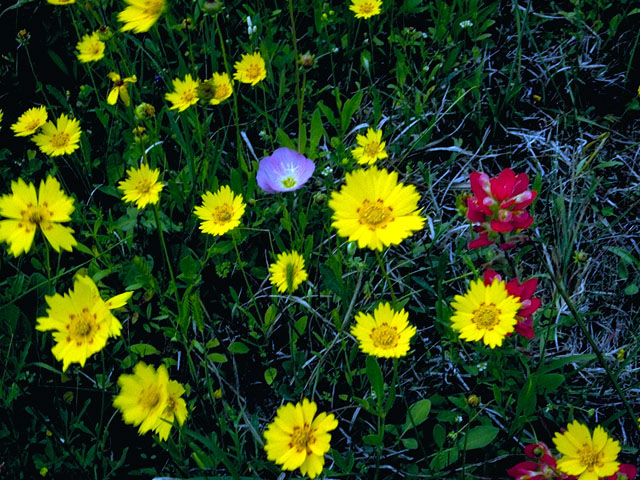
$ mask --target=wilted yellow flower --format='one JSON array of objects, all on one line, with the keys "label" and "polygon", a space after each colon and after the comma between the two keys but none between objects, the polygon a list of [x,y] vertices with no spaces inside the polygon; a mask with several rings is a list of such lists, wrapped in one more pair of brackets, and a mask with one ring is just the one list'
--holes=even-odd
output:
[{"label": "wilted yellow flower", "polygon": [[236,62],[234,65],[235,70],[233,78],[243,83],[247,83],[254,86],[259,82],[266,78],[266,65],[264,60],[258,51],[252,54],[243,54],[240,61]]}]

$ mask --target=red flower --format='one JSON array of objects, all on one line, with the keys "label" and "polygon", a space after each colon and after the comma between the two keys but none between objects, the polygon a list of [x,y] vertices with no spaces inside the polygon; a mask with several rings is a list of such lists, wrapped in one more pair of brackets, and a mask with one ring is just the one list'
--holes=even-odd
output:
[{"label": "red flower", "polygon": [[[528,176],[523,173],[516,175],[511,169],[506,168],[496,178],[490,178],[486,173],[474,172],[470,173],[470,183],[474,196],[467,199],[467,209],[466,216],[472,222],[481,224],[479,232],[480,238],[469,243],[469,249],[477,248],[495,243],[498,234],[510,232],[527,228],[533,223],[533,218],[525,209],[537,196],[536,192],[528,189],[529,181]],[[508,242],[503,244],[501,248],[511,248]]]},{"label": "red flower", "polygon": [[[540,298],[532,298],[538,283],[538,279],[529,279],[521,284],[517,279],[513,279],[506,283],[506,288],[509,294],[515,297],[519,297],[522,306],[517,313],[518,322],[515,328],[515,332],[526,338],[530,339],[534,338],[534,331],[532,325],[532,314],[540,307],[541,303]],[[502,280],[502,276],[495,271],[490,269],[484,272],[484,281],[485,285],[490,285],[494,279]],[[540,448],[545,445],[540,443],[538,444],[533,444],[533,448]],[[525,448],[525,453],[531,458],[535,458],[528,454]]]},{"label": "red flower", "polygon": [[636,477],[637,471],[636,467],[630,464],[621,464],[617,473],[613,475],[606,477],[606,480],[634,480]]}]

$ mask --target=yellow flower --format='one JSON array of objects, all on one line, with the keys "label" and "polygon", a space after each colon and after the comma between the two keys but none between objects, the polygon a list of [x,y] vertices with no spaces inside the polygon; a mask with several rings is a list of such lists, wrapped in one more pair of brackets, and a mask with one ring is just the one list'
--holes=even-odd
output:
[{"label": "yellow flower", "polygon": [[64,113],[57,120],[55,125],[50,121],[46,122],[42,127],[41,133],[35,135],[32,139],[43,153],[52,156],[57,156],[74,152],[79,147],[79,143],[81,132],[79,121],[75,119],[67,117]]},{"label": "yellow flower", "polygon": [[409,342],[416,332],[416,328],[408,323],[408,313],[403,309],[396,311],[392,309],[389,303],[380,303],[375,310],[373,316],[360,312],[355,316],[356,324],[351,327],[351,334],[356,338],[363,353],[384,358],[395,358],[405,356],[409,350]]},{"label": "yellow flower", "polygon": [[71,214],[74,209],[73,204],[74,200],[65,194],[57,180],[49,176],[45,181],[41,181],[37,196],[34,184],[26,184],[21,178],[11,183],[12,194],[7,194],[0,197],[0,214],[9,219],[0,221],[0,241],[9,243],[9,252],[16,257],[22,253],[30,250],[38,226],[46,238],[57,253],[62,249],[70,251],[77,243],[73,236],[73,229],[59,224],[71,220]]},{"label": "yellow flower", "polygon": [[152,430],[159,435],[160,440],[165,441],[168,437],[175,419],[181,427],[187,417],[186,401],[181,397],[185,390],[183,386],[178,382],[170,379],[167,385],[167,398],[166,405],[157,423]]},{"label": "yellow flower", "polygon": [[613,475],[618,471],[620,464],[616,459],[621,449],[618,441],[612,439],[600,425],[596,427],[592,436],[588,428],[584,425],[575,420],[568,425],[565,433],[556,433],[553,440],[558,452],[563,456],[556,461],[558,470],[568,475],[577,476],[579,480],[596,480]]},{"label": "yellow flower", "polygon": [[102,59],[104,57],[105,43],[100,40],[98,32],[94,32],[91,34],[84,35],[81,40],[77,43],[76,48],[78,50],[77,57],[79,61],[83,63],[92,62]]},{"label": "yellow flower", "polygon": [[357,148],[353,149],[352,154],[357,160],[359,164],[373,164],[379,159],[383,159],[388,157],[385,147],[386,143],[382,141],[382,130],[375,130],[369,126],[366,135],[367,136],[359,134],[356,139],[358,144]]},{"label": "yellow flower", "polygon": [[75,0],[47,0],[47,3],[54,5],[66,5],[75,3]]},{"label": "yellow flower", "polygon": [[125,31],[133,30],[134,33],[140,33],[148,31],[156,22],[163,13],[165,6],[165,0],[124,0],[128,5],[124,10],[118,13],[117,20],[124,23],[120,30]]},{"label": "yellow flower", "polygon": [[332,226],[338,229],[338,235],[348,237],[349,241],[357,241],[360,248],[366,247],[379,250],[390,245],[399,244],[415,231],[422,229],[425,219],[419,215],[420,211],[417,206],[419,195],[414,186],[398,183],[398,173],[372,167],[367,170],[359,169],[347,174],[345,183],[339,192],[333,191],[328,205],[334,210]]},{"label": "yellow flower", "polygon": [[157,169],[151,170],[148,165],[142,164],[139,169],[133,167],[128,170],[126,179],[119,182],[118,187],[124,193],[123,200],[126,202],[135,203],[137,209],[143,209],[146,205],[151,204],[153,205],[159,202],[159,195],[163,188],[164,184],[158,181],[160,172]]},{"label": "yellow flower", "polygon": [[322,472],[324,464],[324,454],[330,449],[331,431],[338,427],[338,422],[333,414],[323,412],[316,416],[317,408],[316,403],[305,398],[301,403],[294,404],[288,403],[277,409],[276,416],[264,432],[265,448],[268,460],[273,461],[283,469],[291,471],[300,468],[301,475],[307,475],[312,479]]},{"label": "yellow flower", "polygon": [[58,361],[63,361],[63,372],[72,363],[78,363],[83,367],[88,357],[103,349],[109,337],[116,337],[120,335],[122,326],[110,310],[123,306],[131,296],[133,292],[128,292],[115,296],[106,302],[102,299],[95,283],[88,276],[76,276],[73,289],[63,296],[56,294],[44,297],[48,305],[47,317],[38,318],[36,329],[40,331],[56,330],[53,334],[56,345],[52,348],[52,352]]},{"label": "yellow flower", "polygon": [[47,122],[48,115],[44,106],[30,108],[24,112],[11,127],[15,134],[15,136],[28,136],[34,133]]},{"label": "yellow flower", "polygon": [[111,105],[115,105],[119,96],[126,107],[130,105],[130,97],[127,89],[129,84],[138,82],[136,75],[122,79],[118,73],[112,71],[108,75],[109,79],[111,79],[114,84],[114,86],[108,95],[107,99],[107,103]]},{"label": "yellow flower", "polygon": [[222,235],[240,224],[240,219],[246,209],[241,195],[234,195],[229,186],[221,186],[216,193],[208,192],[202,195],[203,202],[202,206],[197,206],[194,210],[195,215],[202,220],[200,228],[203,233],[207,233],[216,236]]},{"label": "yellow flower", "polygon": [[198,95],[201,100],[206,101],[212,105],[217,105],[231,96],[233,92],[232,84],[227,73],[220,74],[218,73],[214,73],[212,78],[204,81],[199,84]]},{"label": "yellow flower", "polygon": [[270,281],[273,286],[277,287],[278,292],[282,293],[287,292],[290,294],[297,289],[300,284],[307,279],[308,275],[304,267],[304,258],[296,251],[292,251],[279,254],[275,263],[269,265]]},{"label": "yellow flower", "polygon": [[511,296],[506,288],[506,281],[496,279],[490,285],[486,286],[482,280],[471,281],[469,289],[465,295],[456,295],[451,305],[454,310],[454,314],[451,318],[453,329],[459,332],[460,338],[467,341],[476,341],[480,340],[491,348],[502,345],[504,339],[508,334],[513,332],[518,321],[516,315],[522,305],[517,297]]},{"label": "yellow flower", "polygon": [[354,12],[356,18],[362,18],[367,19],[373,16],[380,14],[381,10],[382,2],[381,0],[352,0],[352,4],[350,5],[349,9]]},{"label": "yellow flower", "polygon": [[263,59],[258,51],[252,54],[243,54],[240,61],[239,61],[234,64],[235,71],[233,78],[243,83],[248,83],[254,86],[259,82],[266,78],[266,67],[264,59]]},{"label": "yellow flower", "polygon": [[157,370],[152,366],[147,366],[144,362],[140,362],[133,367],[133,374],[121,374],[117,382],[120,387],[120,391],[113,401],[113,406],[121,412],[125,423],[138,426],[139,435],[156,428],[167,407],[169,377],[165,365],[160,365]]},{"label": "yellow flower", "polygon": [[0,123],[2,122],[4,114],[1,108],[0,110]]},{"label": "yellow flower", "polygon": [[165,99],[173,104],[169,109],[178,109],[178,111],[183,111],[198,102],[198,92],[199,80],[193,80],[191,75],[188,73],[183,81],[176,77],[173,81],[173,86],[174,92],[166,93],[165,95]]}]

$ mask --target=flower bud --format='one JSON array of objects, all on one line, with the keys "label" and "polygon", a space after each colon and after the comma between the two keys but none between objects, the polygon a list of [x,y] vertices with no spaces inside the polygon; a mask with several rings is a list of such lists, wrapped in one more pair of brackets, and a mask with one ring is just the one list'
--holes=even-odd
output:
[{"label": "flower bud", "polygon": [[474,394],[472,394],[467,397],[467,404],[471,407],[477,407],[480,403],[481,400],[480,397]]},{"label": "flower bud", "polygon": [[202,6],[202,10],[206,13],[211,15],[220,13],[223,7],[223,3],[222,0],[205,0]]},{"label": "flower bud", "polygon": [[141,121],[146,120],[155,116],[155,108],[151,105],[144,102],[136,106],[135,111],[135,116],[136,120]]},{"label": "flower bud", "polygon": [[113,33],[109,26],[102,25],[96,30],[99,40],[105,42],[111,39],[113,35]]},{"label": "flower bud", "polygon": [[299,63],[302,67],[306,68],[310,68],[314,66],[315,62],[315,57],[308,50],[307,52],[299,56]]}]

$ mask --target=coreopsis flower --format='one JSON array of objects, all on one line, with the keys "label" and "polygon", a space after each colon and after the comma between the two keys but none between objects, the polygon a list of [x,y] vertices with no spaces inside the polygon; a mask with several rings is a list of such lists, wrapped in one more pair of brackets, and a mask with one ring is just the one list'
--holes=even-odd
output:
[{"label": "coreopsis flower", "polygon": [[73,236],[73,229],[59,224],[71,220],[71,214],[74,209],[73,198],[67,196],[62,190],[58,181],[52,177],[40,182],[37,195],[34,183],[26,184],[22,179],[12,182],[11,187],[12,193],[0,196],[0,214],[8,219],[0,220],[0,241],[9,243],[9,252],[16,257],[22,253],[30,250],[36,231],[38,227],[57,253],[62,249],[70,251],[77,243]]},{"label": "coreopsis flower", "polygon": [[315,163],[301,154],[286,147],[282,147],[274,151],[272,155],[263,158],[260,162],[256,178],[259,187],[267,193],[273,194],[274,193],[286,192],[299,189],[309,180],[315,169]]},{"label": "coreopsis flower", "polygon": [[379,159],[383,159],[388,157],[385,147],[386,143],[382,139],[382,130],[375,130],[369,126],[366,135],[358,134],[356,140],[359,146],[352,150],[352,154],[359,164],[367,165],[368,164],[374,164]]},{"label": "coreopsis flower", "polygon": [[219,104],[231,96],[233,92],[232,84],[228,74],[226,73],[214,73],[211,79],[208,79],[201,82],[198,88],[198,96],[202,101],[207,102],[212,105],[217,105]]},{"label": "coreopsis flower", "polygon": [[322,472],[324,465],[324,454],[330,449],[331,431],[338,427],[338,422],[333,414],[321,413],[316,416],[317,410],[316,403],[305,398],[301,403],[294,404],[288,403],[277,409],[276,416],[264,432],[265,448],[268,460],[273,461],[283,469],[291,471],[299,468],[302,475],[308,475],[312,480]]},{"label": "coreopsis flower", "polygon": [[601,426],[597,426],[592,435],[588,427],[574,420],[567,427],[566,431],[556,433],[553,439],[554,444],[562,457],[557,460],[557,466],[558,470],[569,475],[577,476],[578,480],[598,480],[603,477],[614,475],[619,470],[620,464],[616,459],[621,449],[618,441],[612,439]]},{"label": "coreopsis flower", "polygon": [[414,232],[422,229],[425,219],[419,215],[420,211],[417,205],[420,197],[414,186],[399,182],[397,173],[374,167],[367,170],[358,169],[347,174],[345,182],[339,192],[333,191],[328,204],[333,211],[332,226],[338,229],[338,235],[345,237],[350,241],[357,241],[360,248],[367,247],[373,250],[380,250],[390,245],[397,245]]},{"label": "coreopsis flower", "polygon": [[296,251],[292,251],[279,254],[275,262],[269,266],[270,277],[270,281],[273,286],[277,287],[278,292],[282,293],[287,292],[290,294],[297,289],[300,284],[306,280],[308,276],[305,267],[304,258]]},{"label": "coreopsis flower", "polygon": [[519,299],[511,295],[506,288],[506,283],[496,278],[490,285],[486,285],[480,280],[471,281],[469,289],[464,295],[456,295],[451,305],[454,310],[451,320],[453,329],[459,332],[460,338],[466,341],[480,341],[492,348],[502,345],[504,339],[508,334],[513,332],[517,321],[517,313],[521,307]]},{"label": "coreopsis flower", "polygon": [[165,441],[168,437],[172,426],[176,420],[179,426],[182,426],[187,417],[187,412],[186,403],[182,396],[185,392],[183,385],[178,382],[170,379],[167,384],[167,398],[165,407],[157,423],[153,428],[154,433],[158,434],[160,440]]},{"label": "coreopsis flower", "polygon": [[160,193],[164,186],[163,182],[158,181],[160,173],[158,169],[151,170],[148,165],[143,164],[138,168],[132,167],[127,172],[127,178],[118,184],[118,189],[124,193],[123,200],[126,202],[135,203],[137,209],[142,209],[149,204],[153,205],[158,203]]},{"label": "coreopsis flower", "polygon": [[[519,298],[521,306],[517,313],[517,323],[515,327],[515,332],[526,338],[530,339],[534,338],[534,331],[532,327],[532,316],[541,304],[540,298],[532,298],[538,283],[537,279],[533,278],[526,281],[521,284],[517,279],[513,279],[506,283],[506,288],[510,295]],[[489,286],[495,279],[502,280],[501,275],[491,269],[484,272],[484,280],[485,286]]]},{"label": "coreopsis flower", "polygon": [[104,348],[108,338],[120,336],[122,325],[110,311],[126,304],[133,292],[126,292],[104,301],[92,279],[86,276],[76,276],[72,290],[62,296],[58,294],[44,297],[48,305],[47,316],[38,318],[36,329],[40,331],[54,330],[53,337],[56,344],[51,350],[57,360],[63,362],[63,372],[72,363],[78,363],[83,367],[90,356]]},{"label": "coreopsis flower", "polygon": [[39,148],[41,152],[50,156],[57,156],[74,152],[79,147],[79,143],[81,132],[79,121],[69,117],[65,114],[61,114],[55,124],[48,120],[42,127],[41,132],[31,138]]},{"label": "coreopsis flower", "polygon": [[133,33],[138,33],[147,32],[157,21],[162,14],[165,8],[165,0],[124,0],[128,5],[124,10],[118,13],[117,20],[125,24],[119,29],[122,31],[133,31]]},{"label": "coreopsis flower", "polygon": [[373,315],[360,312],[355,317],[356,324],[351,327],[351,334],[357,339],[360,349],[366,354],[384,358],[395,358],[405,356],[409,350],[410,339],[415,335],[417,329],[408,322],[408,313],[403,309],[396,311],[392,309],[389,303],[380,303],[374,311]]},{"label": "coreopsis flower", "polygon": [[11,127],[14,132],[15,136],[28,136],[33,134],[47,122],[48,116],[46,109],[43,105],[39,107],[33,107],[24,112]]},{"label": "coreopsis flower", "polygon": [[123,103],[127,108],[130,104],[130,96],[128,90],[128,85],[137,82],[137,77],[134,75],[129,77],[123,78],[117,73],[112,71],[108,73],[108,78],[113,82],[114,86],[110,91],[107,98],[107,103],[114,106],[117,102],[119,96]]},{"label": "coreopsis flower", "polygon": [[105,43],[99,39],[99,34],[97,31],[90,34],[84,35],[81,40],[76,44],[76,50],[78,50],[77,57],[80,62],[85,63],[97,61],[104,58]]},{"label": "coreopsis flower", "polygon": [[[537,192],[528,189],[529,181],[528,176],[523,173],[516,175],[511,169],[506,168],[497,177],[491,178],[485,173],[475,172],[471,173],[470,178],[471,188],[475,196],[467,199],[467,219],[477,224],[473,229],[479,233],[479,237],[468,244],[470,249],[491,245],[496,241],[499,235],[514,231],[518,232],[530,226],[533,222],[533,217],[525,210],[537,196]],[[507,248],[511,246],[507,241],[502,248]]]},{"label": "coreopsis flower", "polygon": [[240,220],[245,210],[245,205],[241,194],[235,195],[228,186],[221,186],[215,193],[209,192],[205,192],[202,196],[203,205],[195,207],[194,212],[197,217],[201,219],[200,229],[203,233],[207,233],[216,236],[222,235],[240,224]]},{"label": "coreopsis flower", "polygon": [[235,70],[233,78],[243,83],[247,83],[253,86],[266,78],[266,63],[258,51],[252,54],[243,54],[240,61],[236,62],[234,65]]},{"label": "coreopsis flower", "polygon": [[178,109],[178,111],[183,111],[198,102],[198,89],[199,83],[198,79],[194,80],[190,74],[187,74],[183,80],[176,78],[172,81],[174,91],[165,94],[165,99],[173,104],[169,109]]},{"label": "coreopsis flower", "polygon": [[47,0],[47,3],[54,5],[65,5],[74,4],[75,2],[75,0]]},{"label": "coreopsis flower", "polygon": [[158,427],[167,406],[169,377],[166,367],[161,364],[157,369],[140,361],[133,368],[133,374],[121,374],[117,382],[120,388],[120,392],[113,400],[113,406],[121,412],[124,422],[138,427],[139,434],[143,434]]},{"label": "coreopsis flower", "polygon": [[373,16],[380,14],[381,10],[382,2],[381,0],[351,0],[351,4],[349,7],[350,10],[354,12],[356,18],[362,18],[367,19]]}]

